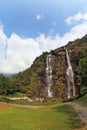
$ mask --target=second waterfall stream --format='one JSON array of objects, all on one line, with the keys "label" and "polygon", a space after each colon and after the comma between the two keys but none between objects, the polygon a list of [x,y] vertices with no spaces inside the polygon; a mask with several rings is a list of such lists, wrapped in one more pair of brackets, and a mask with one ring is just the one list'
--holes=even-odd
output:
[{"label": "second waterfall stream", "polygon": [[68,91],[67,96],[68,94],[68,99],[72,98],[71,97],[71,96],[75,96],[75,89],[74,80],[74,76],[72,66],[70,60],[70,59],[67,48],[64,48],[66,53],[67,64],[67,68],[66,73],[67,77]]},{"label": "second waterfall stream", "polygon": [[52,89],[53,84],[53,80],[52,77],[53,79],[52,72],[52,55],[51,54],[47,56],[46,61],[46,68],[47,82],[47,86],[48,98],[54,97],[53,96]]}]

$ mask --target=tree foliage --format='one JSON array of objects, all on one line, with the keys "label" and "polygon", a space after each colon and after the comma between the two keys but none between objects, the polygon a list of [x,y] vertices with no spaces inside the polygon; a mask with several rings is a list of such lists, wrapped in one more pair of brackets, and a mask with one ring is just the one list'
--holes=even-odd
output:
[{"label": "tree foliage", "polygon": [[0,95],[7,95],[15,93],[16,90],[15,87],[14,83],[11,81],[10,80],[10,79],[6,77],[1,74],[0,75]]},{"label": "tree foliage", "polygon": [[81,89],[81,93],[83,94],[87,92],[87,57],[80,59],[79,64],[79,74],[81,77],[82,82],[81,85],[82,86]]}]

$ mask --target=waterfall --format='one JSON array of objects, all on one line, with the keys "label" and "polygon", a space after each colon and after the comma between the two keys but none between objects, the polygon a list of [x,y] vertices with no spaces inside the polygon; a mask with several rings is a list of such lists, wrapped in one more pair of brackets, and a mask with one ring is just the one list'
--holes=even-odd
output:
[{"label": "waterfall", "polygon": [[67,49],[68,48],[64,48],[66,52],[67,64],[68,65],[66,73],[67,74],[67,78],[68,90],[68,99],[72,98],[71,97],[71,96],[75,96],[75,89],[74,80],[74,76],[73,72],[72,67],[69,56]]},{"label": "waterfall", "polygon": [[47,56],[46,61],[46,68],[47,82],[47,88],[48,96],[49,98],[53,97],[52,88],[53,84],[53,80],[52,77],[53,79],[52,74],[52,55],[51,54]]}]

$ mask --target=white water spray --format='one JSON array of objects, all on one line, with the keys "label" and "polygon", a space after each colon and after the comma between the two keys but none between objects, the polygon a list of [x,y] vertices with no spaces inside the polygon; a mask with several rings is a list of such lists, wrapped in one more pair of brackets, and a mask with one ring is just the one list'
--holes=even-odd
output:
[{"label": "white water spray", "polygon": [[67,74],[67,78],[68,90],[68,99],[72,98],[71,97],[71,96],[75,96],[75,89],[74,80],[74,76],[73,72],[72,67],[69,56],[67,49],[66,47],[65,49],[66,53],[67,63],[68,66],[66,74]]},{"label": "white water spray", "polygon": [[53,79],[52,74],[52,55],[51,54],[47,56],[46,61],[46,68],[47,82],[48,92],[48,96],[49,98],[53,97],[52,89],[53,83],[52,77]]}]

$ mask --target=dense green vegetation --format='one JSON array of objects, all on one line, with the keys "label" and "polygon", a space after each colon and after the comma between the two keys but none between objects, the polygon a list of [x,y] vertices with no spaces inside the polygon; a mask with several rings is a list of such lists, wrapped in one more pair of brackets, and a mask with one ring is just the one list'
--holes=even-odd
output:
[{"label": "dense green vegetation", "polygon": [[0,96],[0,102],[11,103],[13,103],[13,101],[5,96]]},{"label": "dense green vegetation", "polygon": [[87,107],[87,94],[77,100],[75,101],[83,105],[86,105]]},{"label": "dense green vegetation", "polygon": [[10,106],[6,104],[1,104],[0,102],[0,130],[74,130],[74,129],[82,127],[84,125],[80,122],[79,124],[79,120],[76,113],[74,113],[74,112],[69,105],[65,104],[61,104],[49,106],[44,108],[32,109],[24,108],[26,109],[20,108],[18,108]]},{"label": "dense green vegetation", "polygon": [[14,94],[4,95],[0,95],[0,102],[14,103],[25,104],[29,104],[29,101],[25,100],[24,99],[21,103],[21,100],[17,101],[16,100],[12,100],[9,98],[14,98],[14,97],[18,98],[25,97],[25,94],[23,93],[15,92]]},{"label": "dense green vegetation", "polygon": [[79,73],[81,77],[81,91],[80,89],[81,93],[82,94],[83,94],[87,93],[87,57],[80,59],[79,64]]},{"label": "dense green vegetation", "polygon": [[16,91],[16,87],[14,83],[8,78],[6,77],[1,74],[0,75],[0,95],[5,95],[14,94]]}]

